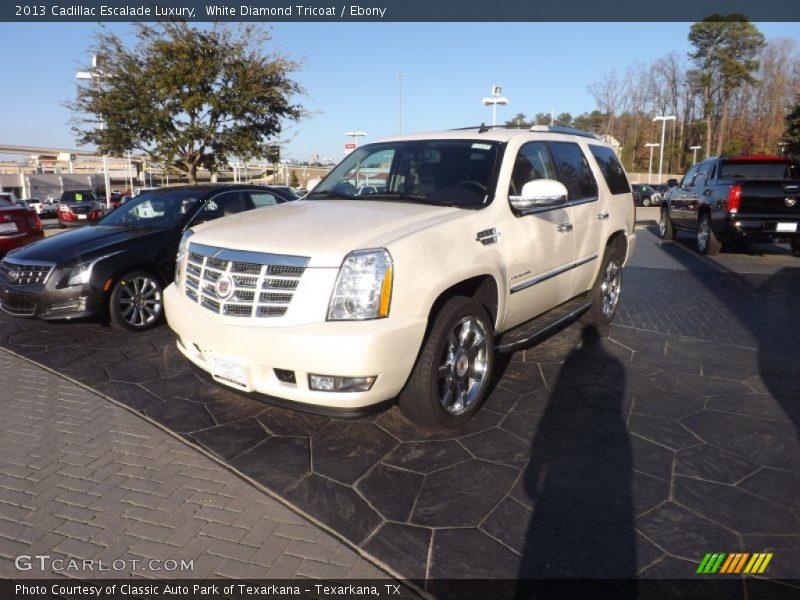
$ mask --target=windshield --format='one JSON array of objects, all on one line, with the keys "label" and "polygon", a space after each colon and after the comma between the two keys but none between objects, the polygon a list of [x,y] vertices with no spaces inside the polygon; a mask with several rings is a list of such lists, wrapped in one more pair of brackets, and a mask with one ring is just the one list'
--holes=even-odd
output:
[{"label": "windshield", "polygon": [[65,191],[62,195],[61,202],[66,203],[70,203],[93,202],[97,200],[93,192],[89,190],[78,190],[76,191]]},{"label": "windshield", "polygon": [[10,197],[6,196],[0,195],[0,207],[5,207],[14,206],[14,204],[11,200]]},{"label": "windshield", "polygon": [[99,221],[97,225],[107,225],[111,226],[122,225],[147,228],[162,229],[167,229],[183,225],[195,211],[198,206],[202,190],[192,189],[176,189],[155,191],[142,194],[126,202]]},{"label": "windshield", "polygon": [[491,201],[502,151],[501,142],[466,140],[416,140],[370,144],[356,149],[339,164],[306,198],[310,200],[329,199],[393,200],[473,208],[483,207]]}]

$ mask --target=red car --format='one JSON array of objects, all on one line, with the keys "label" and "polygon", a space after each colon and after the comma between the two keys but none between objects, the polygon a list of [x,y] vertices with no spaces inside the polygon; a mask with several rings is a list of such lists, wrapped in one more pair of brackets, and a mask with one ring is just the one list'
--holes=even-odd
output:
[{"label": "red car", "polygon": [[15,204],[10,194],[0,194],[0,257],[13,249],[43,238],[44,234],[42,223],[34,210],[29,210],[24,207]]},{"label": "red car", "polygon": [[65,228],[71,226],[81,226],[97,221],[105,215],[105,209],[104,204],[99,201],[92,190],[69,190],[62,193],[57,213],[60,228]]}]

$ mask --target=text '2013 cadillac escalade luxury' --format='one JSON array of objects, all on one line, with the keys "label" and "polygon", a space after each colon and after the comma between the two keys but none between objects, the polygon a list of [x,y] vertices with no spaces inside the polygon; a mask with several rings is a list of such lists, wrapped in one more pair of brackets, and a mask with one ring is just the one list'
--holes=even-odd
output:
[{"label": "text '2013 cadillac escalade luxury'", "polygon": [[629,182],[612,148],[591,134],[566,128],[538,126],[526,131],[483,127],[430,134],[404,135],[361,146],[352,152],[304,199],[265,211],[233,216],[223,222],[203,224],[185,233],[179,249],[175,283],[165,290],[166,315],[183,355],[218,382],[244,392],[257,392],[301,408],[336,414],[359,414],[398,397],[402,413],[425,428],[457,427],[473,416],[487,392],[496,351],[513,351],[577,318],[598,327],[612,321],[620,299],[622,268],[635,247],[634,208]]}]

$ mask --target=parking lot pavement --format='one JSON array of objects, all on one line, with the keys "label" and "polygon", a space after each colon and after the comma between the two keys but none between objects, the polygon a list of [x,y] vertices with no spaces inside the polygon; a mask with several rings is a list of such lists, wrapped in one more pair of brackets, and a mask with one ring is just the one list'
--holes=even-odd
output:
[{"label": "parking lot pavement", "polygon": [[[0,578],[82,577],[171,577],[201,579],[218,576],[249,579],[307,577],[317,578],[386,577],[347,546],[192,447],[122,407],[24,359],[0,349],[0,372],[4,373],[0,415]],[[65,568],[70,558],[94,561],[89,569]],[[32,555],[47,555],[47,560],[30,559]]]},{"label": "parking lot pavement", "polygon": [[738,272],[742,257],[722,255],[711,261],[696,256],[689,242],[660,243],[642,224],[637,254],[625,272],[623,299],[617,319],[605,338],[574,325],[537,346],[511,355],[481,411],[465,428],[441,435],[425,435],[408,424],[395,408],[371,417],[346,421],[277,408],[216,385],[193,372],[175,348],[173,335],[165,326],[139,336],[120,334],[98,324],[56,324],[0,317],[0,344],[60,371],[143,413],[212,453],[320,521],[399,574],[409,577],[447,578],[586,577],[694,578],[698,564],[707,552],[774,552],[766,577],[800,579],[800,310],[800,261],[766,248],[772,266],[765,272]]}]

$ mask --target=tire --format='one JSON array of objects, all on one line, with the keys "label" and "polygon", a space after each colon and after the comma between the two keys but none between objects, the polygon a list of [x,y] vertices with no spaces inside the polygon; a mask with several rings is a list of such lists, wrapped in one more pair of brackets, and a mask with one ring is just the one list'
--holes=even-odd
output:
[{"label": "tire", "polygon": [[708,213],[705,213],[700,216],[698,223],[697,236],[697,242],[698,252],[703,255],[715,255],[719,253],[723,245],[716,236],[711,226],[711,220]]},{"label": "tire", "polygon": [[796,257],[800,257],[800,239],[793,239],[790,245],[792,254]]},{"label": "tire", "polygon": [[399,397],[400,410],[407,419],[426,429],[439,430],[458,427],[467,422],[479,408],[488,390],[494,362],[494,335],[493,324],[485,308],[473,299],[461,296],[456,296],[447,301],[435,317],[410,377]]},{"label": "tire", "polygon": [[645,207],[650,207],[651,205],[651,200],[649,197],[645,197],[642,201],[642,206]]},{"label": "tire", "polygon": [[163,303],[163,287],[158,278],[148,271],[137,270],[129,273],[119,279],[114,287],[109,300],[109,320],[112,326],[120,330],[136,332],[147,330],[161,322],[164,318]]},{"label": "tire", "polygon": [[583,324],[591,326],[601,330],[607,326],[613,321],[619,306],[619,302],[622,286],[622,265],[624,259],[620,251],[612,246],[608,246],[604,255],[598,275],[590,291],[590,296],[592,303],[591,308],[581,316],[580,320]]},{"label": "tire", "polygon": [[675,239],[675,231],[672,225],[668,209],[664,207],[662,207],[658,224],[658,234],[661,239],[670,241]]}]

